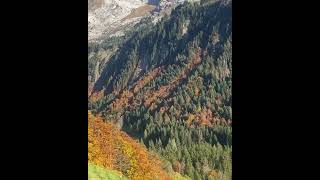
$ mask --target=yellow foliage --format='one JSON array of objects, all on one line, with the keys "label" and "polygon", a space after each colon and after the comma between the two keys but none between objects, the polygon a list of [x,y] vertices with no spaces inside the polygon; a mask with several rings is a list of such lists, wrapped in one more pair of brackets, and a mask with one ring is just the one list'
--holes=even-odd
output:
[{"label": "yellow foliage", "polygon": [[166,172],[161,168],[162,162],[156,156],[149,154],[147,150],[136,141],[131,138],[126,134],[115,127],[111,123],[103,122],[101,118],[95,117],[88,111],[88,118],[89,116],[88,125],[88,162],[110,169],[119,171],[130,179],[135,180],[151,180],[155,179],[164,180],[170,179]]},{"label": "yellow foliage", "polygon": [[187,123],[188,124],[190,125],[195,118],[196,116],[192,114],[191,114],[188,116]]}]

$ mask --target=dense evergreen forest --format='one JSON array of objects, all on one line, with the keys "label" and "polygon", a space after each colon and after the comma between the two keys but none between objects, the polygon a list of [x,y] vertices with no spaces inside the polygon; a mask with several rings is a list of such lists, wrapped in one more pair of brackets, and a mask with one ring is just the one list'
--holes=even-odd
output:
[{"label": "dense evergreen forest", "polygon": [[107,61],[103,61],[99,67],[101,72],[89,95],[89,109],[94,114],[99,115],[108,121],[113,123],[134,138],[151,151],[158,153],[167,163],[166,167],[167,171],[174,171],[194,179],[232,179],[232,62],[232,2],[225,0],[216,1],[210,0],[203,0],[198,3],[187,2],[177,7],[168,15],[155,25],[146,20],[131,32],[122,37],[111,38],[100,44],[89,44],[89,73],[93,72],[97,62],[102,59],[100,52],[107,51],[112,52]]}]

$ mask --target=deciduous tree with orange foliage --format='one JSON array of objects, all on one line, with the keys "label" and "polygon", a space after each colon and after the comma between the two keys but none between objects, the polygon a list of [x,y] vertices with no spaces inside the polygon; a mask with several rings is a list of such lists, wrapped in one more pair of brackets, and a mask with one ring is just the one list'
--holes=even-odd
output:
[{"label": "deciduous tree with orange foliage", "polygon": [[110,169],[119,171],[130,179],[135,180],[151,180],[155,179],[164,180],[170,179],[169,175],[161,168],[162,162],[158,158],[153,155],[149,154],[147,150],[136,141],[129,137],[129,136],[112,125],[111,123],[105,122],[99,117],[95,117],[90,113],[88,113],[89,117],[88,124],[88,162]]}]

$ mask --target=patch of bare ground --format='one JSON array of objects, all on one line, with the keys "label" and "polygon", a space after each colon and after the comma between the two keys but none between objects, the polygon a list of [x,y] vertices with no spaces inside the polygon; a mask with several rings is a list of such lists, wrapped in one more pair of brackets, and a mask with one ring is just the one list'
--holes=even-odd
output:
[{"label": "patch of bare ground", "polygon": [[147,5],[144,5],[135,9],[132,10],[130,14],[123,18],[122,21],[124,21],[128,19],[139,17],[145,16],[146,15],[152,11],[157,7],[153,5],[145,4]]}]

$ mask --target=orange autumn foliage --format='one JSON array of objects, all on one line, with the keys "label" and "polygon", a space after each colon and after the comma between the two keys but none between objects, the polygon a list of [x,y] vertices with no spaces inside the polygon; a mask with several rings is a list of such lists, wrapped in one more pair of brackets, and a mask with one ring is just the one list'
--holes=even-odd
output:
[{"label": "orange autumn foliage", "polygon": [[232,121],[231,120],[227,120],[223,118],[216,116],[215,115],[210,109],[210,108],[203,107],[200,111],[200,112],[193,114],[189,114],[187,118],[186,119],[186,123],[190,126],[194,122],[198,123],[196,124],[212,127],[216,125],[231,125],[232,123]]},{"label": "orange autumn foliage", "polygon": [[139,97],[134,97],[135,94],[148,83],[153,79],[160,74],[163,68],[161,67],[157,67],[159,68],[155,68],[133,84],[132,88],[125,90],[121,93],[120,94],[118,98],[114,100],[111,104],[111,110],[114,111],[120,111],[129,106],[132,106],[136,104],[129,104],[130,101],[135,102],[139,102]]},{"label": "orange autumn foliage", "polygon": [[163,68],[164,67],[157,67],[159,68],[154,68],[153,70],[148,73],[147,74],[146,76],[136,82],[134,86],[134,90],[133,88],[134,93],[136,93],[149,82],[153,79],[160,74]]},{"label": "orange autumn foliage", "polygon": [[133,93],[128,90],[124,90],[122,94],[120,94],[120,97],[112,102],[111,106],[112,110],[118,110],[122,108],[127,106],[130,98],[133,96]]},{"label": "orange autumn foliage", "polygon": [[[99,91],[95,92],[92,92],[90,96],[89,97],[89,101],[94,102],[95,102],[103,98],[104,96],[104,91]],[[89,91],[88,93],[90,93]]]},{"label": "orange autumn foliage", "polygon": [[131,138],[125,133],[114,127],[111,123],[105,122],[99,117],[94,117],[89,111],[88,116],[88,161],[99,166],[107,168],[113,170],[119,171],[130,179],[135,180],[151,180],[155,179],[164,180],[170,179],[166,172],[161,168],[162,163],[157,156],[152,154],[148,153],[147,149],[142,146],[136,141]]},{"label": "orange autumn foliage", "polygon": [[[161,86],[158,90],[154,91],[149,91],[145,93],[144,98],[144,106],[149,107],[159,98],[166,98],[171,92],[181,81],[181,80],[186,78],[188,73],[197,65],[201,63],[201,59],[200,55],[201,53],[201,49],[198,49],[195,54],[185,68],[183,68],[179,74],[173,79],[171,81],[168,85]],[[150,109],[153,110],[153,108]]]},{"label": "orange autumn foliage", "polygon": [[[180,71],[178,75],[171,80],[167,85],[160,86],[157,90],[148,90],[141,95],[138,94],[139,90],[145,86],[145,85],[151,81],[161,73],[164,67],[155,68],[149,72],[133,84],[131,89],[126,89],[119,93],[118,97],[114,100],[112,102],[106,111],[118,113],[117,117],[121,116],[125,110],[131,110],[138,106],[142,104],[146,107],[153,111],[159,107],[158,100],[161,99],[168,98],[174,88],[175,88],[180,84],[182,80],[186,78],[188,73],[198,65],[201,63],[201,52],[202,52],[200,48],[198,48],[195,53],[190,59],[187,65]],[[200,94],[197,91],[196,94]]]}]

